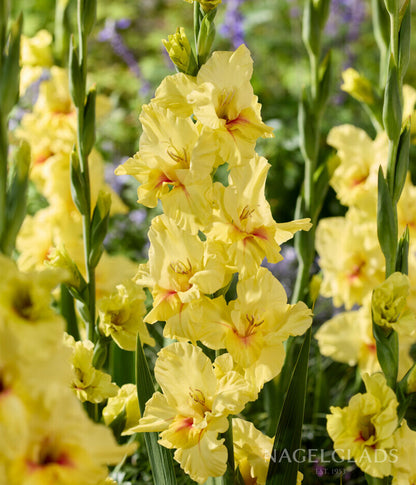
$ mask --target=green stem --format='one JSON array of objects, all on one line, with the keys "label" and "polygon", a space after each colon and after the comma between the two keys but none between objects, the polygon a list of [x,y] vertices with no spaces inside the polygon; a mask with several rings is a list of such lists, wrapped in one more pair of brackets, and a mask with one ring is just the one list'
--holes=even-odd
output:
[{"label": "green stem", "polygon": [[316,100],[318,95],[319,83],[319,73],[318,68],[319,58],[313,54],[310,50],[309,54],[309,58],[311,75],[311,91],[313,99]]},{"label": "green stem", "polygon": [[227,464],[227,468],[222,480],[223,485],[236,485],[235,476],[235,466],[233,444],[233,438],[232,419],[230,415],[228,418],[229,426],[227,431],[222,435],[225,439],[224,444],[226,446],[228,453]]},{"label": "green stem", "polygon": [[95,320],[95,270],[89,265],[89,256],[91,252],[92,241],[91,240],[91,196],[88,158],[84,155],[82,139],[84,114],[84,106],[77,108],[77,150],[80,163],[80,167],[84,178],[85,184],[86,213],[82,215],[84,247],[84,255],[86,271],[86,278],[89,290],[88,291],[88,304],[90,319],[87,325],[87,334],[89,340],[94,341],[95,333],[94,334]]},{"label": "green stem", "polygon": [[[8,165],[7,166],[8,153],[7,121],[0,112],[0,113],[0,241],[3,247],[3,241],[5,240],[6,222],[7,193],[7,187]],[[4,247],[0,248],[4,253]]]},{"label": "green stem", "polygon": [[389,52],[386,50],[381,50],[380,53],[380,62],[379,81],[379,85],[380,89],[384,89],[385,85],[386,85],[388,66]]},{"label": "green stem", "polygon": [[301,260],[299,264],[295,285],[292,297],[291,299],[292,303],[297,303],[300,299],[304,300],[305,298],[304,294],[308,286],[309,280],[310,269],[309,265],[305,265]]},{"label": "green stem", "polygon": [[[81,169],[85,184],[85,192],[86,208],[85,212],[82,216],[84,247],[84,253],[88,291],[88,304],[90,320],[87,323],[87,335],[89,340],[94,341],[96,337],[95,330],[95,269],[90,265],[89,258],[92,246],[91,225],[91,192],[89,171],[88,156],[84,151],[83,139],[84,125],[84,115],[85,105],[84,102],[77,108],[77,150]],[[87,54],[87,37],[83,31],[82,26],[83,24],[81,4],[82,0],[78,0],[77,7],[77,18],[79,47],[79,57],[81,64],[82,79],[84,87],[84,92],[86,92]]]}]

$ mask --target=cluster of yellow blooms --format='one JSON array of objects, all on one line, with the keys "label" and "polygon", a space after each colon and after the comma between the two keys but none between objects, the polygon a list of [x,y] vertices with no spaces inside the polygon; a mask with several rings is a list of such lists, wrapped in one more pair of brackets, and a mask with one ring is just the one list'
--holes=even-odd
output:
[{"label": "cluster of yellow blooms", "polygon": [[[76,140],[76,112],[70,96],[67,70],[51,65],[51,36],[47,31],[41,31],[32,39],[23,38],[22,49],[22,92],[28,83],[41,75],[43,67],[49,67],[49,78],[40,82],[39,94],[32,111],[23,116],[17,135],[27,140],[31,146],[32,162],[30,176],[36,187],[45,197],[49,203],[48,207],[37,211],[35,216],[26,216],[17,240],[17,248],[19,252],[18,265],[22,271],[43,270],[48,266],[64,267],[70,272],[69,281],[76,289],[79,283],[75,265],[85,277],[85,267],[81,217],[73,202],[70,186],[70,155]],[[130,283],[137,266],[122,254],[111,256],[104,252],[96,269],[96,292],[98,311],[100,315],[100,330],[106,336],[112,335],[119,346],[127,350],[134,350],[137,332],[141,332],[142,341],[153,344],[141,318],[145,311],[144,303],[145,295],[142,289]],[[126,208],[118,196],[104,181],[104,163],[97,150],[92,150],[89,160],[91,184],[91,194],[93,205],[105,192],[111,195],[111,213],[125,212]],[[98,115],[108,110],[108,101],[103,97],[98,97]]]},{"label": "cluster of yellow blooms", "polygon": [[[27,140],[31,146],[32,162],[30,176],[37,188],[46,198],[50,204],[47,208],[40,210],[33,216],[26,217],[17,241],[17,248],[20,253],[18,264],[22,270],[43,269],[45,261],[61,255],[63,246],[81,271],[84,272],[84,255],[81,217],[72,200],[70,185],[70,155],[76,140],[76,112],[70,96],[67,70],[54,66],[49,67],[50,78],[41,82],[38,97],[32,111],[23,116],[17,135]],[[96,271],[97,297],[106,296],[115,291],[115,285],[135,274],[135,266],[124,256],[110,256],[104,252]],[[45,65],[44,59],[51,59],[51,35],[42,30],[32,39],[23,39],[22,50],[23,80],[30,79],[40,74],[39,65]],[[96,201],[100,192],[111,193],[112,213],[125,212],[125,207],[117,195],[104,181],[104,165],[99,152],[92,150],[89,160],[91,179],[91,191],[92,203]],[[106,110],[108,103],[103,97],[99,97],[98,115]],[[34,65],[37,58],[38,64]]]},{"label": "cluster of yellow blooms", "polygon": [[[256,399],[264,384],[280,373],[285,357],[283,342],[291,335],[301,335],[312,323],[312,313],[304,303],[288,304],[284,288],[267,269],[260,266],[265,257],[272,263],[282,259],[279,245],[293,236],[295,231],[310,229],[309,219],[276,224],[264,194],[264,190],[269,164],[254,151],[258,137],[272,137],[272,129],[262,122],[259,103],[250,83],[253,63],[248,49],[243,45],[234,52],[215,52],[201,68],[196,77],[180,73],[169,76],[163,80],[150,104],[144,106],[140,118],[143,128],[139,152],[116,170],[117,174],[131,174],[140,182],[138,202],[148,207],[155,207],[160,200],[164,213],[153,220],[149,233],[149,261],[139,267],[135,282],[150,289],[154,304],[144,319],[148,324],[165,321],[164,336],[178,341],[159,351],[155,367],[155,376],[162,392],[156,392],[147,403],[145,413],[139,422],[124,433],[155,431],[160,433],[160,444],[176,450],[174,456],[186,473],[199,484],[226,472],[227,450],[219,435],[229,428],[228,416],[240,413],[248,402]],[[265,484],[271,442],[248,422],[234,419],[236,462],[247,483]],[[227,302],[225,295],[235,273],[238,273],[237,298]],[[197,345],[198,341],[218,353],[213,363]],[[227,181],[217,181],[219,168],[227,171]]]},{"label": "cluster of yellow blooms", "polygon": [[[17,135],[28,140],[32,150],[31,179],[50,205],[25,219],[17,241],[18,256],[17,264],[1,256],[2,278],[0,289],[0,484],[19,485],[43,485],[62,484],[109,485],[115,483],[108,475],[107,465],[114,465],[136,450],[135,443],[119,446],[108,428],[89,419],[80,402],[103,403],[109,398],[107,416],[120,397],[134,396],[128,410],[138,415],[138,404],[135,390],[114,384],[110,375],[93,367],[93,343],[87,340],[76,341],[64,333],[65,321],[50,307],[59,283],[68,282],[76,287],[84,270],[82,230],[81,218],[72,200],[70,189],[70,153],[76,139],[76,114],[69,94],[67,70],[52,66],[51,35],[43,31],[31,39],[22,39],[22,92],[48,68],[49,78],[40,82],[39,95],[32,112],[24,114]],[[130,280],[137,268],[126,257],[104,255],[97,269],[97,302],[101,334],[111,336],[122,349],[134,350],[138,331],[143,342],[155,345],[143,322],[145,293]],[[110,192],[113,200],[113,211],[125,211],[124,205],[104,182],[103,163],[98,153],[93,151],[90,158],[93,200],[98,200],[101,189]]]},{"label": "cluster of yellow blooms", "polygon": [[48,269],[41,272],[20,272],[14,262],[1,255],[1,266],[4,271],[0,285],[0,484],[17,485],[72,485],[76,483],[88,485],[109,485],[115,482],[108,478],[107,465],[119,463],[126,454],[131,454],[135,449],[134,443],[122,447],[117,444],[110,429],[89,419],[80,402],[71,390],[71,385],[78,376],[81,387],[76,391],[84,395],[88,392],[81,377],[70,365],[70,350],[64,345],[63,336],[65,325],[64,320],[51,309],[51,292],[64,276],[60,270]]},{"label": "cluster of yellow blooms", "polygon": [[[359,365],[368,393],[353,396],[347,408],[331,408],[332,414],[328,416],[328,430],[338,454],[344,459],[353,458],[362,470],[375,477],[394,476],[393,484],[408,485],[415,482],[416,470],[410,457],[416,442],[416,433],[408,428],[405,419],[400,423],[397,414],[398,403],[395,394],[387,385],[377,360],[376,345],[372,330],[372,322],[397,331],[399,339],[399,379],[403,378],[414,363],[409,354],[411,345],[416,342],[416,306],[415,279],[416,274],[415,217],[416,189],[408,175],[398,206],[398,225],[401,233],[407,225],[410,233],[409,277],[401,273],[394,273],[384,282],[385,261],[377,239],[377,175],[380,164],[386,170],[388,154],[388,138],[384,132],[379,132],[373,141],[363,130],[351,125],[342,125],[332,129],[327,137],[328,144],[336,149],[335,165],[330,182],[342,204],[348,207],[345,217],[334,217],[321,220],[316,231],[316,243],[323,275],[321,294],[332,298],[336,306],[344,305],[346,309],[322,325],[316,334],[321,354],[350,365]],[[405,102],[404,119],[412,115],[416,98],[416,91],[405,85],[403,92]],[[348,89],[348,79],[357,73],[351,69],[344,73]],[[408,392],[414,392],[413,377],[408,379]]]},{"label": "cluster of yellow blooms", "polygon": [[[384,281],[384,258],[377,240],[376,210],[377,206],[377,174],[379,166],[386,167],[388,152],[388,139],[386,133],[380,132],[374,141],[362,130],[351,125],[342,125],[332,129],[328,136],[328,144],[337,149],[336,166],[330,182],[341,202],[349,208],[345,217],[334,217],[321,220],[317,229],[317,248],[323,273],[321,292],[323,296],[332,296],[336,306],[344,305],[347,311],[339,314],[324,324],[316,334],[322,354],[330,356],[336,360],[354,365],[359,363],[361,371],[372,373],[379,369],[375,351],[375,342],[371,334],[371,292]],[[403,231],[407,224],[410,233],[409,274],[407,303],[409,310],[416,311],[416,297],[414,280],[416,266],[414,238],[416,189],[408,176],[398,207],[399,230]],[[411,325],[401,325],[396,328],[400,335],[400,377],[404,375],[411,366],[412,361],[408,354],[410,346],[416,339],[412,332]],[[416,98],[416,92],[409,86],[404,86],[405,107],[404,119],[412,114]],[[363,306],[357,310],[351,310],[354,305]]]}]

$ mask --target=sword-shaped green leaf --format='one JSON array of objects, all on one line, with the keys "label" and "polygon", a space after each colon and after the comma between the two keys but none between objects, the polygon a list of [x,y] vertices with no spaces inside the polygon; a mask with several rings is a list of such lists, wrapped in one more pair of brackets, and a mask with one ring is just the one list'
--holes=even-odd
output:
[{"label": "sword-shaped green leaf", "polygon": [[[144,434],[145,441],[153,474],[155,484],[172,485],[176,485],[176,481],[171,453],[169,450],[158,444],[158,433],[154,432]],[[146,402],[153,396],[154,390],[154,384],[148,366],[139,336],[137,336],[136,361],[136,382],[138,398],[141,415],[143,416]]]},{"label": "sword-shaped green leaf", "polygon": [[293,453],[300,448],[303,422],[306,391],[309,352],[311,336],[311,328],[305,334],[304,339],[292,376],[280,416],[270,461],[266,483],[266,485],[296,485],[299,463],[295,460],[289,459],[286,457],[293,457]]}]

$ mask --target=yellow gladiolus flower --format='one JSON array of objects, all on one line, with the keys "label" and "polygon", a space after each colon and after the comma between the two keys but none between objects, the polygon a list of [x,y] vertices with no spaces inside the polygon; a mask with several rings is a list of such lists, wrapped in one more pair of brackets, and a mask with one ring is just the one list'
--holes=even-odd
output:
[{"label": "yellow gladiolus flower", "polygon": [[[79,213],[67,213],[64,205],[57,203],[40,210],[33,216],[26,216],[17,239],[17,247],[20,253],[18,260],[19,268],[24,271],[43,270],[52,264],[68,265],[67,269],[69,270],[67,277],[70,282],[77,284],[78,277],[75,273],[70,258],[75,263],[83,276],[85,277],[85,268],[84,251],[82,235],[82,222]],[[137,265],[128,258],[122,255],[110,255],[104,252],[96,269],[96,295],[97,299],[108,296],[114,291],[114,286],[124,280],[131,279],[137,271]],[[63,244],[67,253],[65,257],[69,259],[57,261],[58,254]],[[64,257],[63,253],[58,256]]]},{"label": "yellow gladiolus flower", "polygon": [[249,380],[255,384],[257,392],[261,389],[264,383],[270,380],[280,372],[284,361],[285,355],[283,343],[290,335],[299,335],[305,332],[312,322],[312,313],[302,301],[292,306],[288,304],[285,290],[278,280],[265,268],[259,268],[256,274],[249,278],[240,280],[237,285],[237,299],[232,301],[227,305],[222,297],[202,302],[194,309],[199,323],[198,328],[195,332],[204,345],[215,349],[226,348],[233,360],[244,372]]},{"label": "yellow gladiolus flower", "polygon": [[140,120],[143,126],[143,133],[140,139],[140,150],[135,156],[116,169],[116,174],[129,174],[134,176],[141,184],[138,189],[138,202],[148,207],[155,207],[160,199],[165,213],[170,217],[176,220],[183,227],[195,233],[209,223],[211,216],[211,209],[208,198],[208,192],[211,188],[212,183],[210,174],[216,161],[215,153],[217,149],[216,140],[210,135],[202,135],[190,118],[183,118],[175,116],[171,111],[162,108],[154,103],[143,106]]},{"label": "yellow gladiolus flower", "polygon": [[236,467],[238,467],[246,485],[265,485],[267,474],[273,443],[273,439],[265,435],[255,428],[252,423],[239,418],[233,418],[232,422],[233,430],[233,438]]},{"label": "yellow gladiolus flower", "polygon": [[373,290],[372,302],[371,306],[374,323],[388,329],[393,329],[397,331],[401,328],[407,328],[411,332],[415,332],[416,318],[412,311],[406,310],[406,300],[410,290],[409,277],[401,272],[396,272],[391,275],[380,285]]},{"label": "yellow gladiolus flower", "polygon": [[357,209],[350,209],[345,217],[336,217],[323,219],[319,222],[316,233],[316,247],[320,258],[319,262],[323,272],[323,279],[321,287],[322,296],[332,297],[336,306],[344,305],[349,310],[355,304],[362,304],[366,296],[379,284],[384,280],[384,258],[378,243],[375,221],[369,221],[362,212],[358,212]]},{"label": "yellow gladiolus flower", "polygon": [[[22,446],[22,442],[26,436],[28,427],[27,420],[28,415],[25,403],[25,396],[30,394],[32,390],[29,381],[21,374],[24,374],[24,363],[20,357],[18,351],[18,341],[9,331],[0,325],[0,463],[7,459],[11,459],[17,455]],[[0,483],[7,483],[6,481],[2,482],[0,472]]]},{"label": "yellow gladiolus flower", "polygon": [[[101,257],[98,265],[96,269],[96,293],[97,303],[100,298],[109,296],[114,291],[114,287],[122,281],[132,279],[137,270],[137,264],[125,256],[120,254],[110,255],[108,253],[104,252]],[[83,268],[83,263],[79,260],[78,266]]]},{"label": "yellow gladiolus flower", "polygon": [[21,51],[21,61],[23,66],[39,66],[50,67],[53,63],[53,59],[51,47],[52,41],[52,36],[47,30],[39,30],[34,37],[30,37],[22,36]]},{"label": "yellow gladiolus flower", "polygon": [[107,426],[124,411],[126,420],[124,429],[128,429],[131,428],[137,424],[140,418],[140,412],[137,393],[137,387],[133,384],[124,384],[119,390],[117,395],[108,399],[107,404],[102,413],[104,421]]},{"label": "yellow gladiolus flower", "polygon": [[392,485],[413,485],[416,481],[416,469],[414,457],[416,454],[416,432],[410,429],[405,419],[403,420],[401,426],[395,433],[397,445],[396,456],[392,473],[393,476]]},{"label": "yellow gladiolus flower", "polygon": [[[39,95],[32,112],[24,115],[21,122],[21,127],[17,131],[18,136],[28,141],[31,146],[32,166],[30,177],[36,183],[37,187],[52,205],[64,205],[67,212],[77,212],[72,200],[69,181],[70,161],[70,154],[76,141],[76,111],[70,95],[67,70],[53,66],[51,70],[51,77],[41,83]],[[109,191],[112,195],[112,213],[125,212],[125,206],[117,195],[104,181],[104,168],[103,161],[99,153],[94,150],[90,153],[89,162],[92,206],[94,206],[98,193],[102,189]]]},{"label": "yellow gladiolus flower", "polygon": [[334,407],[329,408],[332,414],[327,415],[327,430],[334,443],[334,448],[339,456],[344,459],[353,458],[360,469],[372,476],[380,478],[391,474],[393,458],[390,453],[396,451],[396,441],[393,435],[398,425],[397,409],[398,403],[394,392],[387,384],[383,374],[379,373],[370,376],[364,373],[363,378],[367,390],[366,394],[356,394],[350,400],[348,406],[344,408]]},{"label": "yellow gladiolus flower", "polygon": [[95,369],[92,362],[93,360],[94,344],[90,341],[86,340],[76,342],[72,336],[65,334],[65,343],[72,351],[72,365],[73,373],[71,387],[78,398],[82,402],[88,401],[94,403],[100,403],[108,398],[116,395],[118,391],[118,386],[111,382],[111,376],[105,372]]},{"label": "yellow gladiolus flower", "polygon": [[[336,315],[332,318],[324,323],[314,335],[318,342],[321,355],[327,356],[338,362],[342,362],[351,366],[357,365],[360,369],[361,373],[366,372],[370,374],[382,371],[377,358],[376,345],[372,330],[371,302],[368,296],[359,310],[343,312]],[[407,328],[399,328],[399,380],[405,375],[412,365],[413,361],[409,354],[410,348],[414,340],[411,329]]]},{"label": "yellow gladiolus flower", "polygon": [[235,52],[218,51],[213,54],[198,72],[196,80],[197,88],[187,96],[187,101],[192,107],[195,117],[203,126],[213,130],[219,141],[223,159],[231,166],[239,164],[241,160],[253,157],[255,143],[259,137],[272,137],[273,129],[263,123],[260,112],[261,107],[250,83],[253,69],[253,61],[247,48],[243,43]]},{"label": "yellow gladiolus flower", "polygon": [[341,125],[331,129],[328,135],[327,143],[335,148],[340,162],[332,176],[330,182],[342,204],[357,207],[375,216],[376,211],[378,174],[379,166],[386,167],[388,154],[388,138],[384,132],[380,134],[373,140],[361,129],[351,125]]},{"label": "yellow gladiolus flower", "polygon": [[[42,347],[42,335],[37,339],[32,335],[31,346],[21,346],[20,336],[15,333],[9,328],[0,326],[0,463],[4,460],[11,460],[18,456],[22,450],[30,428],[30,414],[32,407],[32,400],[42,394],[47,396],[50,390],[68,385],[70,376],[70,371],[68,361],[69,354],[59,339],[55,347]],[[44,350],[42,354],[36,350],[38,345]],[[33,347],[36,351],[32,351]]]},{"label": "yellow gladiolus flower", "polygon": [[[145,316],[145,322],[153,323],[159,320],[168,322],[173,317],[178,317],[183,325],[192,317],[192,313],[189,309],[189,303],[202,297],[206,294],[211,294],[228,284],[231,275],[220,252],[210,252],[216,246],[202,241],[198,236],[182,230],[170,219],[164,215],[155,218],[149,231],[150,246],[148,263],[140,266],[139,271],[136,277],[136,282],[151,289],[153,298],[153,309]],[[169,333],[169,327],[164,330]]]},{"label": "yellow gladiolus flower", "polygon": [[98,305],[98,311],[100,320],[99,327],[102,333],[107,336],[111,336],[120,348],[132,351],[136,349],[137,334],[139,333],[142,344],[155,345],[154,339],[150,336],[146,327],[143,321],[143,316],[146,310],[144,304],[145,294],[142,288],[128,280],[123,284],[117,285],[116,292],[99,300]]},{"label": "yellow gladiolus flower", "polygon": [[62,245],[64,240],[66,249],[70,252],[73,245],[78,245],[77,241],[82,240],[82,226],[66,213],[61,206],[49,206],[44,209],[37,211],[33,216],[27,215],[24,220],[16,241],[16,245],[20,254],[17,261],[19,269],[26,272],[36,270],[40,271],[46,269],[45,263],[48,262],[54,248]]},{"label": "yellow gladiolus flower", "polygon": [[114,465],[121,461],[125,455],[133,453],[137,447],[134,443],[123,446],[117,445],[111,431],[103,425],[90,421],[76,398],[68,391],[56,388],[54,392],[49,392],[46,397],[41,396],[31,403],[30,420],[28,434],[22,442],[22,448],[18,456],[7,463],[6,471],[9,485],[71,485],[76,484],[95,485],[108,476],[107,465]]},{"label": "yellow gladiolus flower", "polygon": [[193,112],[191,104],[188,102],[187,97],[197,86],[195,77],[183,74],[182,72],[177,74],[168,76],[164,78],[156,90],[155,94],[155,98],[152,99],[152,103],[171,111],[177,116],[186,118],[191,116]]},{"label": "yellow gladiolus flower", "polygon": [[20,93],[23,94],[30,85],[40,78],[41,75],[44,68],[52,66],[53,62],[52,47],[52,36],[47,30],[40,30],[36,35],[30,38],[22,35],[21,40],[21,61],[20,84]]},{"label": "yellow gladiolus flower", "polygon": [[254,155],[255,143],[259,137],[272,137],[273,129],[262,122],[261,115],[261,107],[250,83],[253,69],[253,61],[246,46],[242,44],[235,52],[216,51],[201,68],[198,73],[196,78],[181,73],[166,77],[160,85],[152,102],[170,110],[178,116],[187,117],[193,114],[195,118],[205,131],[210,131],[214,134],[220,149],[220,153],[222,160],[232,166],[240,164]]},{"label": "yellow gladiolus flower", "polygon": [[264,158],[256,155],[246,165],[233,169],[230,174],[230,184],[226,187],[219,183],[214,186],[215,199],[218,200],[218,208],[214,210],[212,227],[207,233],[207,238],[221,241],[225,244],[229,258],[229,265],[243,277],[255,273],[265,257],[272,263],[276,263],[282,259],[280,252],[280,244],[292,238],[294,233],[300,230],[309,230],[311,226],[308,218],[284,223],[275,223],[270,208],[264,194],[264,190],[267,173],[270,166]]},{"label": "yellow gladiolus flower", "polygon": [[217,379],[211,362],[201,349],[188,343],[174,343],[160,350],[155,367],[155,376],[164,394],[156,392],[146,404],[145,412],[138,425],[130,429],[128,433],[153,431],[161,433],[159,443],[168,448],[176,448],[174,458],[191,478],[201,484],[210,477],[222,476],[226,471],[227,451],[222,440],[218,440],[218,434],[226,431],[228,427],[227,416],[241,411],[250,398],[249,385],[238,373],[232,371]]},{"label": "yellow gladiolus flower", "polygon": [[25,358],[29,356],[40,361],[47,360],[49,355],[59,344],[65,324],[63,319],[51,307],[51,291],[66,278],[65,272],[54,270],[47,270],[39,273],[35,272],[24,273],[19,272],[14,262],[4,256],[0,255],[0,265],[3,271],[3,277],[0,282],[0,328],[5,328],[18,340],[19,353]]},{"label": "yellow gladiolus flower", "polygon": [[410,172],[409,172],[397,206],[397,210],[399,234],[402,234],[406,227],[408,228],[410,243],[413,247],[416,236],[416,188],[411,181]]}]

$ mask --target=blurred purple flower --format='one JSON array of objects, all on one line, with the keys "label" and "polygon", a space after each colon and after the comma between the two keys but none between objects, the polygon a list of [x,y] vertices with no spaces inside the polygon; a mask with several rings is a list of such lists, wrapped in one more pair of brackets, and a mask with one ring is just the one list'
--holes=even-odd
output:
[{"label": "blurred purple flower", "polygon": [[[110,185],[117,194],[120,195],[127,182],[129,181],[130,177],[129,175],[115,175],[114,171],[119,164],[105,164],[105,177],[106,183]],[[120,161],[120,164],[124,163],[128,159],[126,157]]]},{"label": "blurred purple flower", "polygon": [[321,477],[326,474],[326,467],[321,464],[320,464],[318,460],[316,460],[313,467],[315,470],[316,475],[319,477]]},{"label": "blurred purple flower", "polygon": [[326,29],[327,34],[332,37],[338,36],[340,32],[345,31],[345,28],[347,28],[345,40],[349,42],[356,40],[359,37],[361,26],[366,17],[367,11],[365,3],[361,0],[333,0],[331,3],[331,10]]},{"label": "blurred purple flower", "polygon": [[[331,9],[326,29],[326,33],[330,38],[334,39],[343,46],[345,54],[345,61],[342,68],[344,70],[354,65],[355,55],[354,43],[360,36],[361,28],[368,14],[368,8],[363,0],[333,0],[331,3]],[[347,96],[346,93],[340,92],[334,98],[334,104],[342,104]]]},{"label": "blurred purple flower", "polygon": [[128,215],[129,220],[135,225],[137,226],[141,226],[146,219],[147,213],[145,209],[136,209],[131,211]]},{"label": "blurred purple flower", "polygon": [[230,40],[235,50],[239,45],[244,44],[244,19],[243,15],[240,10],[241,5],[244,3],[244,0],[224,0],[226,7],[225,15],[223,23],[219,27],[219,31],[222,35]]},{"label": "blurred purple flower", "polygon": [[150,83],[144,78],[141,70],[134,55],[126,45],[122,37],[116,29],[125,29],[129,27],[132,22],[128,19],[123,19],[116,21],[112,19],[107,19],[104,28],[98,34],[98,40],[101,42],[108,42],[111,46],[116,54],[126,63],[130,70],[141,82],[140,92],[144,96],[148,95],[150,91]]},{"label": "blurred purple flower", "polygon": [[116,27],[119,29],[123,30],[129,28],[131,24],[131,20],[129,19],[121,19],[117,21],[116,22]]}]

